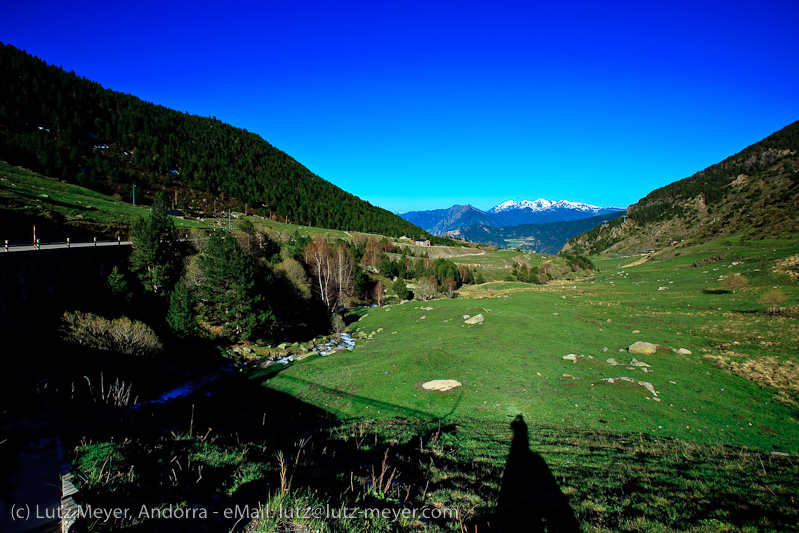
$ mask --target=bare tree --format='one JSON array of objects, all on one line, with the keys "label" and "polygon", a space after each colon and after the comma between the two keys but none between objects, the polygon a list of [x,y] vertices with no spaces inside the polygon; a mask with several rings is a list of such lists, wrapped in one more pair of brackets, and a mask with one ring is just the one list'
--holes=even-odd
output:
[{"label": "bare tree", "polygon": [[378,306],[382,306],[382,304],[385,292],[382,282],[378,281],[374,288],[373,293],[374,300],[377,302]]},{"label": "bare tree", "polygon": [[310,267],[313,280],[314,291],[318,294],[324,304],[329,310],[333,309],[336,303],[333,260],[330,248],[327,242],[322,238],[318,236],[306,245],[304,252],[305,261]]},{"label": "bare tree", "polygon": [[349,249],[343,242],[339,242],[332,250],[334,281],[336,296],[336,305],[339,307],[346,306],[348,302],[348,298],[352,293],[354,282],[354,259]]},{"label": "bare tree", "polygon": [[420,278],[415,281],[414,298],[424,301],[431,299],[435,296],[438,288],[438,284],[436,278],[432,276],[428,278]]},{"label": "bare tree", "polygon": [[443,280],[443,285],[446,289],[448,298],[454,298],[454,292],[457,287],[456,283],[452,277],[448,277]]},{"label": "bare tree", "polygon": [[371,267],[378,268],[381,262],[383,251],[382,245],[380,243],[375,237],[369,237],[366,243],[364,255],[361,263]]}]

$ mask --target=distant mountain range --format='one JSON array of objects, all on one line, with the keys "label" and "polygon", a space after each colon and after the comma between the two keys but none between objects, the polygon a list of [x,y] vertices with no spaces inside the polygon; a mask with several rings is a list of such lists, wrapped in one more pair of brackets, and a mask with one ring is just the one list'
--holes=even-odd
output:
[{"label": "distant mountain range", "polygon": [[602,207],[564,200],[552,201],[541,198],[534,201],[506,201],[490,209],[486,212],[469,205],[455,205],[450,208],[424,211],[414,211],[400,214],[403,218],[435,235],[445,235],[475,225],[497,228],[501,227],[577,220],[624,211],[624,208],[610,207]]},{"label": "distant mountain range", "polygon": [[538,224],[527,224],[499,227],[493,227],[477,224],[449,232],[448,236],[462,238],[470,241],[494,245],[503,248],[519,248],[523,250],[554,255],[558,253],[561,249],[572,237],[608,223],[623,216],[625,212],[619,211],[608,214],[577,220],[571,220]]},{"label": "distant mountain range", "polygon": [[441,235],[476,224],[492,227],[498,227],[503,225],[487,213],[467,204],[468,205],[454,205],[447,209],[441,209],[422,211],[416,211],[398,214],[404,219],[426,230],[435,235]]},{"label": "distant mountain range", "polygon": [[541,198],[534,201],[506,201],[485,212],[470,205],[457,205],[444,209],[398,213],[404,219],[438,236],[449,236],[502,247],[517,247],[531,251],[554,254],[571,238],[600,224],[616,218],[625,212],[624,208],[598,206],[564,200],[552,201]]},{"label": "distant mountain range", "polygon": [[488,214],[502,226],[512,226],[524,224],[538,224],[582,219],[624,211],[624,208],[616,207],[601,207],[583,203],[564,200],[552,201],[540,198],[534,201],[525,200],[520,202],[508,201],[498,205],[488,210]]}]

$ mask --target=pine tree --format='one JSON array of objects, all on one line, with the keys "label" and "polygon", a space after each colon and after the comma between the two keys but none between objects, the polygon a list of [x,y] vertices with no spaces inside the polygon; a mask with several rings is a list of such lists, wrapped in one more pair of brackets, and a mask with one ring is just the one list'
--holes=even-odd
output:
[{"label": "pine tree", "polygon": [[268,314],[261,308],[262,296],[257,293],[252,265],[232,236],[224,235],[220,232],[212,232],[206,247],[199,257],[199,266],[204,278],[203,282],[199,285],[199,293],[202,315],[209,323],[222,326],[222,333],[234,339],[248,339],[265,321]]},{"label": "pine tree", "polygon": [[132,294],[129,289],[127,282],[123,273],[121,273],[118,267],[114,266],[107,279],[107,285],[114,300],[122,303],[129,304],[132,299]]},{"label": "pine tree", "polygon": [[158,294],[165,292],[171,284],[177,266],[178,260],[175,250],[176,232],[173,221],[166,212],[166,201],[164,195],[159,193],[148,216],[136,219],[132,224],[130,234],[133,245],[133,251],[130,257],[131,270],[136,273],[147,291],[152,291]]},{"label": "pine tree", "polygon": [[410,299],[410,292],[407,286],[402,278],[399,278],[393,285],[393,289],[397,295],[400,300],[406,300]]},{"label": "pine tree", "polygon": [[176,284],[170,295],[170,304],[167,313],[166,322],[179,337],[189,337],[194,336],[198,333],[199,327],[194,312],[194,307],[195,301],[193,296],[189,291],[182,277]]}]

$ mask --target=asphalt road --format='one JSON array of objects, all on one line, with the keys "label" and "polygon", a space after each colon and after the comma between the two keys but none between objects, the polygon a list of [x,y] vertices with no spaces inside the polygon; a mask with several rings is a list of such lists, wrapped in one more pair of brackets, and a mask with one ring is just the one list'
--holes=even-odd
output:
[{"label": "asphalt road", "polygon": [[9,244],[7,251],[5,247],[0,247],[0,254],[15,252],[38,251],[73,248],[86,248],[95,247],[118,246],[131,246],[131,241],[97,241],[96,243],[92,242],[77,242],[68,244],[66,243],[44,243],[40,244],[38,250],[35,245],[13,245]]}]

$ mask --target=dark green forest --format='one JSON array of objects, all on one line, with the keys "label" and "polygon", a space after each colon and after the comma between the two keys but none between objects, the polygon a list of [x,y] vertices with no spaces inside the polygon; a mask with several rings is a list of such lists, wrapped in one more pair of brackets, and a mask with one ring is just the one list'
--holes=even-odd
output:
[{"label": "dark green forest", "polygon": [[203,192],[226,206],[275,217],[295,223],[337,229],[377,233],[394,236],[432,237],[423,230],[388,211],[361,200],[317,176],[291,157],[253,133],[226,124],[216,119],[191,115],[146,102],[134,96],[106,89],[97,83],[56,67],[11,46],[0,43],[0,158],[10,163],[109,194],[114,193],[129,199],[133,185],[152,200],[156,191],[171,187],[184,187]]}]

